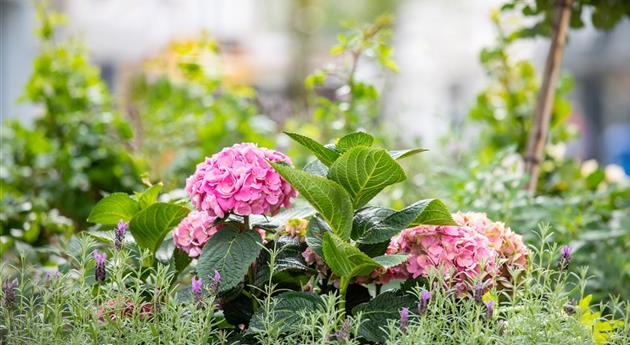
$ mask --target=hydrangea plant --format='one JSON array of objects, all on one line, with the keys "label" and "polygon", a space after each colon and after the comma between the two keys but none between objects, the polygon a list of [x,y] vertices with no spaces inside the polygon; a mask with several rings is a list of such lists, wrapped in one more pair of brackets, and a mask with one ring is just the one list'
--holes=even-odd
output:
[{"label": "hydrangea plant", "polygon": [[[525,268],[527,251],[519,237],[501,223],[497,223],[478,213],[459,213],[452,215],[444,203],[436,199],[423,199],[399,210],[375,206],[370,203],[386,187],[404,181],[407,177],[397,160],[419,153],[424,149],[390,151],[374,146],[374,138],[365,132],[354,132],[342,137],[333,144],[325,145],[297,133],[286,133],[316,156],[302,171],[293,167],[289,158],[280,152],[243,142],[226,148],[201,162],[186,183],[187,200],[157,202],[161,184],[134,195],[114,193],[99,201],[88,219],[106,231],[118,224],[114,232],[116,248],[120,247],[119,229],[123,223],[139,248],[149,252],[153,262],[170,260],[179,275],[192,262],[195,291],[201,291],[200,285],[212,283],[215,276],[221,276],[221,283],[215,288],[229,323],[250,325],[253,332],[270,311],[257,308],[269,285],[278,284],[292,291],[274,297],[274,315],[283,317],[283,308],[317,308],[319,298],[312,292],[333,293],[339,296],[339,309],[349,315],[373,307],[393,300],[406,301],[405,292],[389,292],[373,301],[366,286],[376,286],[379,292],[382,285],[393,280],[416,282],[441,269],[445,274],[444,279],[464,293],[474,290],[475,284],[482,284],[484,291],[495,286],[498,280],[513,268]],[[291,208],[293,200],[299,193],[312,206]],[[274,273],[270,272],[270,251],[279,253],[274,260]],[[174,250],[165,258],[159,254],[161,248],[170,248]],[[102,284],[106,277],[99,277]]]}]

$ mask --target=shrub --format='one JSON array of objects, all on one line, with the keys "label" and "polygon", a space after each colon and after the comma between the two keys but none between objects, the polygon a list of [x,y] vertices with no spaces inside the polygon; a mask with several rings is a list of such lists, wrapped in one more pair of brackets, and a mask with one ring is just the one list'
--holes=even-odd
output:
[{"label": "shrub", "polygon": [[[390,151],[373,146],[373,137],[357,131],[340,138],[335,144],[323,145],[296,133],[287,134],[318,156],[304,171],[295,169],[284,155],[251,145],[230,147],[203,163],[189,181],[189,201],[160,199],[161,184],[131,195],[115,193],[103,198],[91,211],[88,221],[99,224],[96,230],[84,232],[54,253],[63,261],[58,274],[47,274],[20,263],[16,278],[3,278],[2,336],[13,344],[51,341],[106,343],[283,343],[462,343],[535,343],[546,339],[554,343],[623,343],[628,340],[628,305],[612,301],[605,316],[589,307],[591,297],[585,293],[586,269],[578,275],[569,272],[573,253],[568,247],[559,252],[551,243],[547,227],[540,230],[540,247],[527,250],[510,230],[480,214],[457,214],[453,217],[443,203],[436,199],[422,200],[398,211],[367,205],[383,188],[406,178],[396,160],[421,150]],[[289,199],[295,195],[294,187],[313,207],[297,207],[277,213],[278,207],[254,207],[260,195],[271,205],[290,206]],[[379,279],[393,270],[405,268],[411,274],[391,277],[401,280],[383,285]],[[185,249],[189,242],[190,233],[201,253]],[[409,269],[420,262],[422,256],[425,264],[419,274]],[[12,277],[11,269],[3,264],[3,277]],[[281,190],[283,196],[265,193]],[[169,234],[177,226],[174,239]],[[198,216],[206,211],[209,219]]]},{"label": "shrub", "polygon": [[140,185],[139,168],[129,152],[130,127],[113,109],[107,88],[101,80],[98,69],[89,64],[84,46],[73,40],[59,40],[56,36],[56,28],[64,20],[59,14],[46,11],[42,3],[38,5],[40,26],[37,30],[42,48],[33,65],[33,72],[26,86],[22,100],[37,105],[42,111],[31,127],[26,127],[16,121],[8,121],[2,124],[2,173],[0,177],[2,212],[0,219],[0,234],[3,242],[39,245],[47,243],[51,234],[71,233],[74,229],[86,225],[85,220],[91,208],[101,196],[102,191],[131,191]]}]

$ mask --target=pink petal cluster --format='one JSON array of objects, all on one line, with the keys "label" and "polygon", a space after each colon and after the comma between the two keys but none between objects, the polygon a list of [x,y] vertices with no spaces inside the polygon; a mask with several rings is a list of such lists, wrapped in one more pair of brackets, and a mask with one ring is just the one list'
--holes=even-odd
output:
[{"label": "pink petal cluster", "polygon": [[211,216],[222,218],[229,213],[233,213],[244,216],[253,214],[262,215],[277,213],[282,206],[289,208],[291,198],[296,197],[298,193],[265,161],[291,163],[290,159],[285,155],[277,151],[259,147],[251,143],[240,143],[224,149],[198,165],[194,174],[186,180],[186,190],[194,206],[199,210],[207,211]]},{"label": "pink petal cluster", "polygon": [[498,254],[504,265],[513,266],[517,266],[521,268],[525,268],[527,264],[527,259],[529,251],[523,241],[522,236],[514,232],[502,222],[495,222],[489,219],[485,213],[471,212],[459,212],[452,215],[454,219],[460,226],[470,227],[487,237],[490,241],[490,245]]},{"label": "pink petal cluster", "polygon": [[510,266],[526,267],[528,251],[522,241],[521,236],[513,232],[502,223],[492,221],[483,213],[457,213],[452,216],[459,226],[433,226],[423,225],[404,230],[397,236],[392,239],[386,253],[388,255],[405,253],[410,255],[406,262],[396,267],[391,268],[384,272],[374,272],[373,277],[383,283],[393,279],[407,279],[429,276],[435,269],[441,269],[448,282],[455,285],[460,289],[465,289],[470,286],[473,281],[497,276],[503,273],[501,269]]},{"label": "pink petal cluster", "polygon": [[383,278],[386,280],[416,278],[429,275],[436,269],[441,269],[446,279],[453,283],[463,282],[478,276],[483,272],[492,274],[495,270],[496,252],[490,246],[490,242],[486,237],[470,228],[454,226],[418,226],[404,230],[391,241],[386,253],[390,255],[404,253],[411,255],[405,263],[399,266],[389,269]]},{"label": "pink petal cluster", "polygon": [[193,210],[182,220],[173,233],[173,240],[176,247],[186,252],[191,257],[197,257],[199,256],[204,245],[219,229],[221,225],[213,226],[212,225],[217,217],[210,216],[207,212]]}]

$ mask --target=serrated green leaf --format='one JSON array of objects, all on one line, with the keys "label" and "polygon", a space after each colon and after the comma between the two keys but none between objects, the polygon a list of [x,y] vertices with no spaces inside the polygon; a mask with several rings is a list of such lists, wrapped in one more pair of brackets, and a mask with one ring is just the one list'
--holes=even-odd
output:
[{"label": "serrated green leaf", "polygon": [[257,258],[261,250],[261,238],[259,234],[253,231],[240,231],[234,225],[228,224],[224,224],[220,230],[210,238],[204,246],[196,267],[199,275],[205,281],[217,271],[221,274],[221,280],[219,286],[219,292],[224,292],[229,290],[238,285],[243,279],[249,267]]},{"label": "serrated green leaf", "polygon": [[366,239],[373,232],[380,231],[374,228],[384,228],[380,226],[384,219],[396,212],[395,211],[387,208],[375,207],[365,207],[355,212],[353,219],[353,226],[351,234],[351,238],[363,243],[361,239]]},{"label": "serrated green leaf", "polygon": [[102,199],[95,205],[87,219],[88,222],[105,225],[113,225],[118,223],[121,220],[129,222],[140,209],[139,203],[124,193],[112,193]]},{"label": "serrated green leaf", "polygon": [[[321,297],[313,293],[289,291],[275,296],[273,301],[272,320],[273,324],[281,326],[284,332],[290,331],[292,327],[297,327],[301,323],[300,318],[304,315],[316,312],[324,309],[324,303]],[[259,308],[254,315],[251,320],[249,331],[254,332],[261,332],[265,331],[264,322],[265,316],[263,308]]]},{"label": "serrated green leaf", "polygon": [[380,266],[377,262],[359,250],[330,232],[326,232],[323,236],[322,243],[322,247],[323,257],[326,263],[336,275],[349,279],[354,277],[367,275]]},{"label": "serrated green leaf", "polygon": [[164,184],[160,183],[150,187],[142,193],[139,197],[138,201],[141,208],[142,209],[146,208],[156,202],[160,192],[162,189],[163,185]]},{"label": "serrated green leaf", "polygon": [[354,207],[358,208],[364,205],[386,187],[392,184],[404,181],[406,176],[402,168],[395,160],[391,158],[386,150],[378,148],[373,148],[362,146],[358,146],[349,150],[343,154],[331,165],[328,177],[342,185],[352,198]]},{"label": "serrated green leaf", "polygon": [[372,146],[374,141],[374,137],[364,132],[355,132],[344,136],[337,141],[336,148],[343,152],[344,152],[354,147],[359,146],[368,146],[366,147]]},{"label": "serrated green leaf", "polygon": [[428,151],[427,149],[419,148],[414,148],[416,149],[397,150],[389,151],[389,154],[393,159],[398,160],[411,156],[415,154],[423,152]]},{"label": "serrated green leaf", "polygon": [[417,218],[410,224],[411,226],[422,225],[457,225],[452,216],[446,205],[441,201],[437,199],[430,199],[431,201],[423,210]]},{"label": "serrated green leaf", "polygon": [[[361,210],[354,215],[353,223],[352,238],[362,243],[371,244],[381,243],[388,240],[419,220],[424,221],[426,225],[456,225],[451,216],[448,210],[440,200],[434,199],[421,200],[399,211],[375,207],[369,207]],[[447,214],[449,218],[445,218]]]},{"label": "serrated green leaf", "polygon": [[320,176],[315,176],[292,168],[285,165],[269,162],[276,171],[286,180],[317,210],[330,226],[335,234],[345,240],[349,239],[352,226],[352,218],[353,212],[352,203],[348,194],[343,188],[336,183]]},{"label": "serrated green leaf", "polygon": [[282,236],[277,241],[277,245],[279,249],[274,269],[276,273],[288,270],[295,270],[304,271],[311,270],[311,268],[307,266],[302,255],[305,248],[305,245],[293,238]]},{"label": "serrated green leaf", "polygon": [[405,262],[409,256],[408,254],[396,254],[392,255],[383,255],[372,258],[372,259],[383,267],[386,268],[397,266]]},{"label": "serrated green leaf", "polygon": [[324,165],[329,166],[340,156],[336,151],[330,149],[310,138],[296,133],[284,132],[286,134],[294,140],[306,148],[314,154]]},{"label": "serrated green leaf", "polygon": [[359,328],[359,335],[369,341],[377,343],[385,343],[387,334],[385,326],[391,320],[397,320],[400,316],[399,312],[403,307],[407,307],[411,309],[415,305],[417,301],[416,297],[411,294],[394,291],[387,291],[375,297],[372,301],[356,306],[352,311],[353,315],[358,315],[360,312],[362,316],[362,322]]},{"label": "serrated green leaf", "polygon": [[132,218],[129,224],[129,229],[139,247],[149,249],[154,253],[157,251],[167,233],[175,227],[190,212],[189,208],[178,205],[166,203],[156,203],[139,212]]},{"label": "serrated green leaf", "polygon": [[308,246],[317,254],[321,257],[323,257],[322,246],[323,233],[332,231],[325,222],[318,217],[319,216],[315,216],[310,219],[308,224],[306,237],[305,239]]}]

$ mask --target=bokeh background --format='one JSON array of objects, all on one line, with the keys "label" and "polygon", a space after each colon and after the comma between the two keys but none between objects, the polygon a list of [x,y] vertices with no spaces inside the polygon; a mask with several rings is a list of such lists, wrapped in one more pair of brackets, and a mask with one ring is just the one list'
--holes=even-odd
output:
[{"label": "bokeh background", "polygon": [[[306,0],[144,0],[131,2],[120,0],[66,0],[52,2],[53,7],[68,15],[68,25],[62,33],[80,37],[89,48],[91,60],[100,67],[102,76],[115,95],[123,99],[129,96],[131,80],[141,72],[146,61],[164,54],[171,41],[197,38],[204,30],[217,40],[228,57],[226,71],[236,82],[251,85],[267,100],[270,117],[280,123],[291,116],[291,105],[302,96],[302,81],[315,68],[330,60],[328,52],[343,21],[368,21],[385,12],[395,16],[393,43],[400,72],[383,78],[382,119],[390,122],[399,136],[405,138],[421,138],[429,148],[466,116],[484,82],[485,74],[478,60],[479,51],[493,42],[496,33],[489,19],[491,10],[499,7],[502,2],[495,0],[459,0],[437,1],[415,0],[352,1]],[[624,21],[611,32],[598,31],[589,26],[571,33],[563,68],[574,76],[574,86],[569,96],[573,105],[571,116],[584,135],[571,147],[571,153],[585,159],[595,158],[604,163],[617,163],[630,173],[630,46],[630,22]],[[39,46],[33,32],[36,19],[33,1],[2,0],[2,84],[0,116],[14,117],[28,123],[37,111],[31,104],[15,104],[32,70],[32,62]],[[513,54],[530,59],[542,70],[547,44],[546,40],[538,39],[514,47]],[[362,78],[372,78],[373,68],[368,63],[358,71]]]}]

